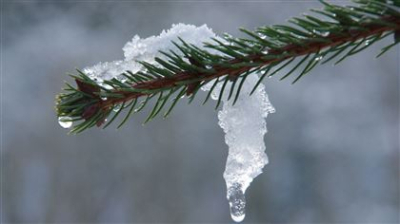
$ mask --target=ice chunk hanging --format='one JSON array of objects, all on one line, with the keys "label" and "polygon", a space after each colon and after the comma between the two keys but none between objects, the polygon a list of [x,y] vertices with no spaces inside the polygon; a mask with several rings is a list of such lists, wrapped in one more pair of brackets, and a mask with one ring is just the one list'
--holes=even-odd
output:
[{"label": "ice chunk hanging", "polygon": [[[269,101],[263,85],[261,84],[250,98],[248,95],[258,80],[257,74],[250,74],[243,85],[241,93],[235,105],[224,97],[222,110],[218,112],[219,124],[225,133],[225,141],[229,148],[229,153],[224,174],[227,188],[227,198],[230,206],[231,216],[234,221],[239,222],[243,220],[245,216],[245,191],[255,177],[262,173],[262,169],[268,162],[268,158],[265,152],[265,146],[263,138],[267,131],[265,119],[268,114],[275,111]],[[134,73],[144,69],[142,65],[136,62],[138,60],[157,65],[153,58],[157,57],[165,59],[164,55],[159,53],[160,50],[167,52],[171,50],[178,54],[183,55],[171,41],[179,42],[178,37],[182,38],[187,43],[195,45],[204,50],[203,42],[210,41],[211,38],[219,38],[205,25],[198,27],[191,25],[179,24],[173,25],[171,29],[164,31],[158,36],[154,36],[142,39],[137,35],[123,47],[125,59],[117,61],[100,63],[92,67],[88,67],[83,70],[88,76],[107,89],[111,87],[104,84],[104,80],[110,80],[116,78],[123,82],[125,77],[120,74],[128,70]],[[219,95],[220,84],[214,90],[211,97],[216,100]],[[205,85],[202,90],[208,91],[210,85]],[[209,49],[204,49],[217,54],[217,51]]]},{"label": "ice chunk hanging", "polygon": [[[269,113],[274,113],[275,109],[270,102],[263,83],[259,85],[251,97],[248,96],[258,80],[257,74],[250,74],[246,80],[242,87],[241,93],[235,105],[232,105],[232,101],[228,101],[226,96],[222,98],[223,104],[222,110],[218,112],[219,125],[225,131],[225,141],[229,148],[229,151],[224,176],[227,188],[227,197],[230,207],[231,216],[234,221],[239,222],[243,220],[245,216],[245,208],[246,204],[245,197],[245,192],[254,178],[262,173],[262,169],[268,162],[268,158],[265,152],[264,136],[267,132],[266,123],[265,119]],[[212,97],[215,101],[218,99],[221,89],[220,85],[213,90]],[[227,96],[230,89],[228,85],[223,95]],[[203,90],[209,90],[207,85]]]}]

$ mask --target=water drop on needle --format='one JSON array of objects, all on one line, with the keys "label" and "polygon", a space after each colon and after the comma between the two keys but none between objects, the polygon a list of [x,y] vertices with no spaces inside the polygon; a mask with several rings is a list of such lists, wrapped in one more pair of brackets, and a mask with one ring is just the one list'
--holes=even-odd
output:
[{"label": "water drop on needle", "polygon": [[69,117],[62,116],[64,117],[60,117],[59,116],[58,121],[61,127],[66,128],[70,128],[73,124],[72,119]]},{"label": "water drop on needle", "polygon": [[323,57],[323,56],[319,56],[314,59],[315,61],[319,61],[324,58]]},{"label": "water drop on needle", "polygon": [[326,37],[330,35],[330,32],[328,31],[322,31],[315,29],[314,28],[313,33],[314,33],[323,37]]},{"label": "water drop on needle", "polygon": [[113,109],[114,112],[117,112],[121,109],[121,105],[119,104],[117,105],[115,105]]}]

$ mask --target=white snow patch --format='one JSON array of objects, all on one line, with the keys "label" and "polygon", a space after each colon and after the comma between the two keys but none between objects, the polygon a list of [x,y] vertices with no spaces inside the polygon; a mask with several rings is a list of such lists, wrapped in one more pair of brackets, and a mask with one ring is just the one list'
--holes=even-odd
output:
[{"label": "white snow patch", "polygon": [[140,39],[139,35],[135,35],[131,41],[126,44],[123,48],[125,59],[129,61],[134,60],[143,60],[150,63],[154,63],[154,58],[155,56],[163,58],[166,57],[159,53],[160,50],[167,52],[170,50],[172,50],[178,53],[178,48],[174,45],[172,41],[178,44],[182,44],[178,38],[179,37],[189,44],[193,44],[199,47],[203,45],[203,42],[208,41],[213,37],[216,37],[212,30],[205,25],[198,27],[193,25],[179,24],[174,24],[171,29],[167,30],[168,31],[163,30],[159,36],[152,36],[145,39]]},{"label": "white snow patch", "polygon": [[124,76],[119,75],[128,70],[135,73],[143,69],[143,66],[136,61],[145,61],[152,64],[156,64],[153,58],[158,57],[162,59],[168,59],[164,55],[159,52],[160,51],[168,52],[172,50],[179,55],[182,55],[178,48],[171,42],[174,41],[179,44],[181,43],[178,37],[182,38],[186,43],[195,45],[201,47],[205,41],[209,41],[211,37],[216,37],[212,30],[205,25],[198,27],[191,25],[181,24],[175,24],[168,30],[163,30],[159,36],[153,36],[143,39],[142,39],[136,34],[130,42],[127,42],[123,48],[125,58],[122,60],[110,62],[99,63],[93,66],[82,69],[88,76],[100,84],[105,80],[111,80],[113,77],[124,81]]}]

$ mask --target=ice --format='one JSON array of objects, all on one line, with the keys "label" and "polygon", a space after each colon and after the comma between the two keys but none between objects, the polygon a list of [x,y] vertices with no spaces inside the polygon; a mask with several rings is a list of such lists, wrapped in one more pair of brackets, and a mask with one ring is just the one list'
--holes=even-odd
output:
[{"label": "ice", "polygon": [[[232,105],[232,100],[228,101],[227,97],[231,86],[230,82],[225,88],[222,100],[223,104],[222,110],[218,112],[219,125],[225,131],[225,141],[229,148],[229,151],[224,176],[227,188],[227,197],[230,207],[231,216],[234,221],[241,222],[245,216],[245,207],[246,203],[245,196],[245,192],[254,178],[261,174],[263,168],[268,162],[268,158],[265,152],[264,136],[267,132],[266,123],[265,119],[270,113],[274,113],[275,109],[270,102],[264,85],[260,84],[252,96],[248,96],[258,81],[258,74],[250,74],[242,86],[241,93],[235,105]],[[219,99],[222,83],[218,83],[211,94],[211,98],[215,100]],[[214,83],[210,82],[201,88],[205,91],[210,91]]]},{"label": "ice", "polygon": [[232,219],[236,222],[240,222],[244,220],[245,216],[245,208],[246,202],[244,193],[240,184],[236,184],[232,186],[227,190],[227,192],[229,205],[230,207],[230,211]]},{"label": "ice", "polygon": [[[246,80],[242,87],[241,93],[235,105],[232,105],[232,101],[228,101],[226,96],[222,98],[223,106],[222,110],[218,112],[219,125],[225,131],[225,141],[229,148],[229,151],[224,174],[224,178],[227,186],[227,198],[230,204],[231,216],[234,221],[242,221],[245,215],[245,191],[255,177],[262,173],[262,169],[268,162],[268,158],[265,152],[264,136],[267,132],[266,123],[265,119],[269,113],[274,113],[275,109],[270,102],[264,86],[261,83],[250,98],[249,94],[259,79],[257,74],[250,74]],[[211,96],[214,100],[218,99],[222,84],[218,84],[214,89]],[[225,89],[224,95],[227,96],[230,89],[230,84],[228,84]],[[202,90],[210,90],[210,84]]]},{"label": "ice", "polygon": [[[246,202],[245,197],[245,192],[254,178],[261,174],[263,168],[268,162],[268,158],[265,152],[264,136],[267,132],[265,119],[269,113],[275,112],[274,108],[269,101],[264,85],[260,84],[257,89],[251,97],[248,95],[257,82],[258,78],[257,74],[250,74],[246,80],[242,87],[241,93],[235,105],[232,105],[232,100],[228,101],[226,96],[229,94],[231,83],[227,84],[222,102],[224,107],[218,113],[219,124],[225,133],[225,141],[229,148],[229,152],[223,176],[226,182],[227,190],[227,197],[230,208],[231,216],[234,221],[239,222],[244,219]],[[108,80],[116,78],[124,82],[124,77],[120,74],[128,70],[134,73],[144,69],[137,61],[145,61],[158,66],[154,59],[156,56],[165,60],[165,56],[159,53],[160,50],[166,52],[172,50],[179,55],[184,56],[172,42],[180,43],[178,37],[182,38],[186,43],[193,44],[204,50],[203,42],[210,41],[210,38],[216,38],[223,42],[225,41],[218,37],[205,25],[198,27],[193,25],[177,24],[172,26],[169,30],[162,31],[160,35],[142,39],[137,35],[123,47],[124,55],[124,59],[117,61],[100,63],[94,66],[88,67],[83,70],[91,78],[100,84],[104,86],[104,80]],[[217,100],[220,94],[221,88],[220,82],[213,91],[211,95],[212,99]],[[213,81],[201,88],[205,91],[209,91],[213,83]],[[205,49],[217,55],[215,50]]]}]

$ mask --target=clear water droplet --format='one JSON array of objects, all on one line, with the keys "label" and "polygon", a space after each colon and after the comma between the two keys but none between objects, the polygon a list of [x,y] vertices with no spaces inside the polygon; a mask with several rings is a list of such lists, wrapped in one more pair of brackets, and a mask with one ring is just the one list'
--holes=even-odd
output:
[{"label": "clear water droplet", "polygon": [[259,37],[262,39],[266,39],[268,37],[266,35],[262,34],[259,33]]},{"label": "clear water droplet", "polygon": [[214,100],[218,100],[219,96],[219,94],[216,90],[215,92],[215,88],[211,94],[211,98]]},{"label": "clear water droplet", "polygon": [[133,112],[136,113],[140,111],[145,103],[145,101],[142,101]]},{"label": "clear water droplet", "polygon": [[63,117],[59,117],[58,120],[59,125],[64,128],[70,128],[73,124],[72,119],[70,117],[62,116]]},{"label": "clear water droplet", "polygon": [[314,33],[320,36],[325,37],[329,36],[330,34],[330,32],[326,31],[322,31],[315,29],[314,28],[313,33]]},{"label": "clear water droplet", "polygon": [[268,54],[270,52],[267,50],[262,50],[262,54]]},{"label": "clear water droplet", "polygon": [[101,96],[101,98],[103,101],[107,100],[107,97],[103,96]]},{"label": "clear water droplet", "polygon": [[208,69],[212,69],[212,66],[210,65],[206,65],[205,68]]},{"label": "clear water droplet", "polygon": [[113,108],[113,111],[116,112],[117,112],[121,109],[121,105],[119,103],[117,106],[116,104]]},{"label": "clear water droplet", "polygon": [[324,58],[323,57],[323,56],[319,56],[314,59],[315,61],[319,61]]},{"label": "clear water droplet", "polygon": [[244,220],[245,216],[245,208],[246,202],[244,193],[242,187],[242,185],[236,182],[233,186],[229,187],[227,196],[230,208],[230,212],[232,220],[236,222],[240,222]]}]

